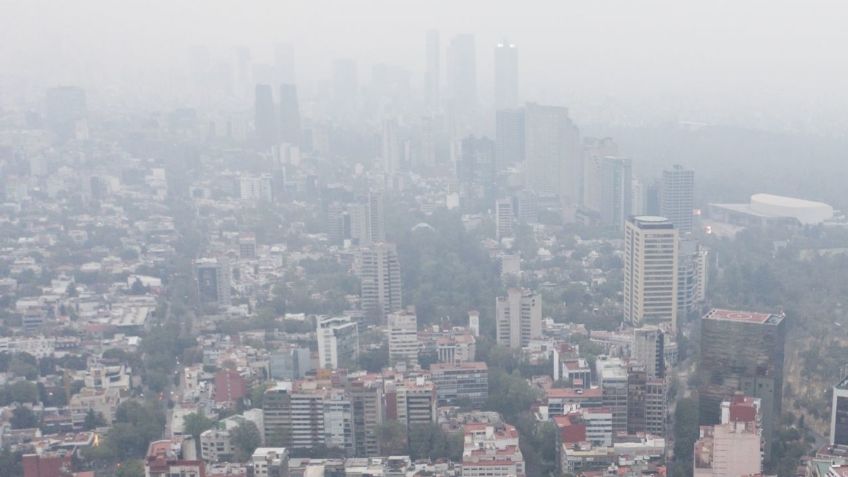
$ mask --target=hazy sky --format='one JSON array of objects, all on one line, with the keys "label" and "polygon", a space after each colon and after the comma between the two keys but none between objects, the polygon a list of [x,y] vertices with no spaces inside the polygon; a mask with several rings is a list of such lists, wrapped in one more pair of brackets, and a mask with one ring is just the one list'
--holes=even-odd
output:
[{"label": "hazy sky", "polygon": [[225,50],[237,44],[250,45],[255,58],[269,57],[272,43],[284,41],[295,44],[298,80],[326,78],[332,58],[349,57],[358,60],[364,81],[372,63],[385,62],[407,65],[419,79],[424,63],[424,31],[432,27],[441,30],[443,47],[454,33],[467,32],[476,34],[482,98],[490,91],[492,44],[505,35],[520,48],[522,93],[525,97],[583,105],[583,109],[614,103],[673,112],[676,108],[690,114],[706,108],[731,115],[781,114],[783,108],[807,117],[836,115],[848,105],[845,83],[848,76],[848,27],[848,2],[833,0],[691,0],[526,0],[509,2],[473,0],[290,0],[274,1],[186,0],[0,0],[0,79],[6,103],[22,83],[106,83],[103,87],[160,77],[170,65],[185,63],[187,47],[200,43]]}]

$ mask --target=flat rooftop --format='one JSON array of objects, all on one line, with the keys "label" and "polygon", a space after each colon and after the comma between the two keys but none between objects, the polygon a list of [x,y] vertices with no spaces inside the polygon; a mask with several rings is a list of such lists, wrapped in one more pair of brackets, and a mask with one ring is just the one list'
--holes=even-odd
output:
[{"label": "flat rooftop", "polygon": [[779,323],[784,318],[780,315],[765,313],[744,311],[720,309],[713,309],[702,318],[705,320],[713,320],[739,322],[755,324]]}]

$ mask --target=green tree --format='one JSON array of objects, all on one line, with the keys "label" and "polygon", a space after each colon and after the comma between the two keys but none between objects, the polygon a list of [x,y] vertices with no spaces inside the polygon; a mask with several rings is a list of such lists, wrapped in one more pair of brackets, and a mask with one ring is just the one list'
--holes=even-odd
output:
[{"label": "green tree", "polygon": [[38,391],[37,387],[34,383],[26,381],[18,381],[0,388],[0,404],[7,405],[14,402],[23,403],[33,403],[37,402],[38,396]]},{"label": "green tree", "polygon": [[537,392],[531,387],[529,383],[516,372],[510,374],[499,368],[492,368],[489,373],[489,396],[485,409],[499,412],[509,422],[513,422],[519,413],[528,410],[538,397]]},{"label": "green tree", "polygon": [[136,278],[132,285],[130,289],[130,294],[135,295],[145,295],[148,291],[147,287],[144,286],[140,279],[141,278]]},{"label": "green tree", "polygon": [[13,429],[28,429],[38,427],[39,421],[36,415],[30,408],[24,407],[16,407],[13,412],[10,421],[10,423]]},{"label": "green tree", "polygon": [[381,455],[387,456],[394,455],[402,455],[407,454],[407,439],[405,426],[397,420],[394,419],[385,421],[377,427],[377,439]]},{"label": "green tree", "polygon": [[145,474],[143,462],[138,458],[117,464],[115,471],[115,477],[144,477]]},{"label": "green tree", "polygon": [[439,425],[435,424],[428,424],[411,426],[408,433],[409,447],[409,454],[413,460],[420,459],[448,459],[456,461],[461,460],[463,448],[463,437],[461,433],[449,434],[443,431]]},{"label": "green tree", "polygon": [[106,426],[107,425],[106,421],[104,417],[101,413],[95,413],[93,409],[89,409],[84,420],[83,429],[88,431],[93,430],[98,427]]},{"label": "green tree", "polygon": [[23,451],[13,452],[7,447],[3,447],[0,453],[0,475],[5,476],[16,476],[23,475],[22,459]]},{"label": "green tree", "polygon": [[192,436],[199,445],[200,434],[214,426],[215,422],[200,411],[195,413],[191,413],[185,416],[184,421],[184,429],[185,433]]},{"label": "green tree", "polygon": [[693,462],[694,444],[699,436],[699,422],[698,401],[692,398],[684,398],[677,402],[674,414],[674,434],[675,438],[674,449],[674,458],[673,467],[684,471],[683,476],[691,476],[693,471]]},{"label": "green tree", "polygon": [[378,372],[389,365],[389,359],[388,346],[384,344],[378,348],[370,349],[360,353],[359,358],[360,366],[367,371],[372,372]]},{"label": "green tree", "polygon": [[253,453],[261,444],[261,435],[256,425],[250,421],[245,421],[231,431],[231,440],[236,449],[236,460],[243,462],[248,460]]}]

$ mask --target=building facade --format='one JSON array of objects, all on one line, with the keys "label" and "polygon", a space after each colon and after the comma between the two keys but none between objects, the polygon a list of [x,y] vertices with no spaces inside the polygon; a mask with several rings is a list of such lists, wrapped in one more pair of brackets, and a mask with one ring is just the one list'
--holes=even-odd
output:
[{"label": "building facade", "polygon": [[760,399],[763,425],[762,431],[765,442],[766,459],[770,459],[770,451],[775,424],[780,419],[782,406],[785,329],[785,315],[714,309],[701,318],[701,356],[699,398],[701,424],[715,424],[720,422],[721,403],[737,392]]},{"label": "building facade", "polygon": [[358,324],[349,316],[339,317],[326,317],[318,318],[316,332],[318,344],[319,366],[325,369],[349,368],[355,365],[359,352]]},{"label": "building facade", "polygon": [[674,334],[677,324],[678,241],[675,227],[667,218],[652,216],[638,216],[629,218],[625,225],[624,280],[624,319],[636,327],[646,324],[657,324],[668,328]]},{"label": "building facade", "polygon": [[527,289],[509,288],[506,296],[496,298],[496,329],[497,344],[515,349],[526,346],[530,341],[541,337],[541,322],[542,308],[541,295]]}]

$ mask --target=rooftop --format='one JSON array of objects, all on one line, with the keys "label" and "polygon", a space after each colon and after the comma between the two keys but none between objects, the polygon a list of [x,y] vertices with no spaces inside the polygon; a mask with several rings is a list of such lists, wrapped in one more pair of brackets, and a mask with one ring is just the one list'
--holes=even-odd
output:
[{"label": "rooftop", "polygon": [[755,324],[776,324],[783,320],[783,315],[778,315],[766,313],[743,311],[720,309],[713,309],[702,318],[705,320],[730,321],[735,322],[739,322]]},{"label": "rooftop", "polygon": [[645,229],[673,229],[674,227],[673,223],[668,218],[659,216],[630,216],[630,221],[640,228]]}]

